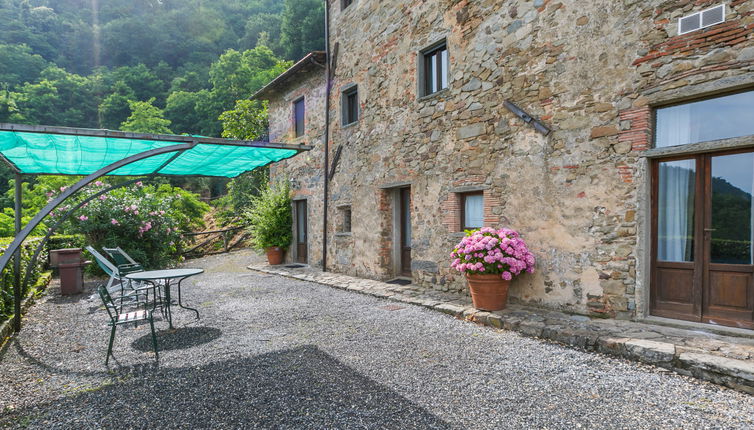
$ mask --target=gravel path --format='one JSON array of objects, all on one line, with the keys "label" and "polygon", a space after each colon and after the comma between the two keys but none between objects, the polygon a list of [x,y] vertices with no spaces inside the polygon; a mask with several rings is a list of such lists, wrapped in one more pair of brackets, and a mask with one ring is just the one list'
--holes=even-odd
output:
[{"label": "gravel path", "polygon": [[116,363],[105,369],[104,362],[108,332],[104,313],[89,293],[68,299],[52,293],[32,309],[20,337],[8,343],[0,353],[0,427],[17,428],[365,428],[543,428],[550,429],[601,428],[641,429],[754,428],[754,397],[658,369],[481,327],[418,307],[395,303],[310,283],[251,272],[243,268],[257,258],[247,250],[188,262],[187,267],[205,267],[206,273],[187,282],[184,301],[199,308],[203,319],[196,321],[190,311],[174,312],[175,332],[168,332],[166,322],[159,321],[160,365],[153,364],[148,326],[118,330],[115,342]]}]

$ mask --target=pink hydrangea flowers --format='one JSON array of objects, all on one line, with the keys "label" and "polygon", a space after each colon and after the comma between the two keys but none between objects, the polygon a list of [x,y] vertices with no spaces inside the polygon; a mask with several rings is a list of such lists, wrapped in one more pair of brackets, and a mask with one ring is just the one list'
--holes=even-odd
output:
[{"label": "pink hydrangea flowers", "polygon": [[509,280],[523,272],[533,273],[536,261],[534,255],[529,251],[525,242],[516,231],[506,228],[498,230],[488,227],[470,232],[463,238],[450,255],[453,260],[450,266],[462,273],[491,274],[500,274],[502,279]]}]

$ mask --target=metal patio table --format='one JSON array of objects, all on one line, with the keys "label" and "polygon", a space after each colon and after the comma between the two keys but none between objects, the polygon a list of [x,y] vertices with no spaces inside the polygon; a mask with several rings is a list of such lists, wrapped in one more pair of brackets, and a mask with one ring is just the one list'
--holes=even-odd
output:
[{"label": "metal patio table", "polygon": [[[197,309],[189,307],[183,305],[181,299],[181,282],[190,277],[203,273],[204,269],[194,269],[189,268],[185,269],[172,269],[148,271],[138,272],[127,274],[126,278],[131,280],[147,282],[155,286],[156,288],[163,287],[165,296],[159,303],[163,307],[163,311],[168,320],[170,329],[173,329],[171,307],[172,302],[171,295],[171,283],[177,280],[178,298],[178,305],[182,308],[194,311],[199,320],[199,313]],[[155,296],[155,307],[158,303],[157,299]]]}]

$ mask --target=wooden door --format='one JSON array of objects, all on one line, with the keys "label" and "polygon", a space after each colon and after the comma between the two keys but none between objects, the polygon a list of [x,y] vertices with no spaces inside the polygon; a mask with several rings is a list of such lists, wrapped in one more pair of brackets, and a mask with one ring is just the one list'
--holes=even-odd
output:
[{"label": "wooden door", "polygon": [[401,188],[399,191],[399,206],[400,226],[399,230],[400,234],[399,242],[400,252],[400,275],[411,277],[411,203],[410,188]]},{"label": "wooden door", "polygon": [[731,153],[705,154],[682,158],[654,161],[653,172],[653,213],[652,222],[653,238],[652,255],[651,314],[659,316],[740,327],[754,328],[754,205],[752,198],[754,191],[754,152],[735,152]]},{"label": "wooden door", "polygon": [[750,328],[754,328],[754,204],[751,199],[754,192],[754,151],[704,156],[705,169],[707,172],[705,184],[704,252],[706,257],[704,266],[702,320],[711,323]]},{"label": "wooden door", "polygon": [[308,263],[308,242],[307,238],[308,234],[307,223],[307,204],[306,200],[299,200],[295,202],[296,210],[296,217],[295,221],[296,229],[296,261],[300,263]]}]

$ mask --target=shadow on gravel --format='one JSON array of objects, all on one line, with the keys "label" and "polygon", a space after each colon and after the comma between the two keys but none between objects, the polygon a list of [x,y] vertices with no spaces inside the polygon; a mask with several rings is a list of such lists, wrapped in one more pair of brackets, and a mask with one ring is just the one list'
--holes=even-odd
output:
[{"label": "shadow on gravel", "polygon": [[350,368],[314,346],[301,347],[250,357],[175,369],[162,368],[146,369],[139,374],[125,375],[110,382],[37,407],[15,411],[0,418],[0,427],[55,428],[146,428],[158,426],[162,428],[427,428],[445,429],[451,426],[418,405]]},{"label": "shadow on gravel", "polygon": [[[211,342],[221,337],[222,331],[216,328],[210,327],[184,327],[173,330],[158,330],[156,333],[159,351],[179,350],[186,349]],[[137,350],[143,352],[152,352],[152,342],[151,333],[148,333],[132,342],[132,347]]]}]

